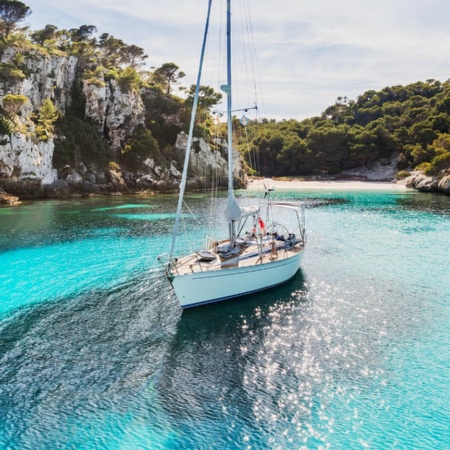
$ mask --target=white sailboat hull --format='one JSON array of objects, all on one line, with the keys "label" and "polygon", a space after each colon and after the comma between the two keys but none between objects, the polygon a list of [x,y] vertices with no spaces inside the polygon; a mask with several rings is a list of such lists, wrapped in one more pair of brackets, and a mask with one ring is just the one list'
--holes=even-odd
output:
[{"label": "white sailboat hull", "polygon": [[[175,222],[170,253],[162,255],[158,258],[163,265],[166,274],[173,287],[182,309],[237,297],[270,288],[285,282],[294,276],[299,268],[306,242],[305,223],[303,209],[296,205],[284,203],[273,204],[269,195],[274,189],[266,189],[264,200],[257,205],[241,206],[234,195],[233,130],[231,50],[231,0],[226,0],[227,31],[226,35],[227,45],[226,84],[221,85],[221,90],[226,94],[228,173],[228,194],[224,217],[228,230],[228,238],[218,241],[209,234],[210,241],[204,250],[196,250],[188,254],[182,252],[180,257],[174,257],[175,243],[178,231],[187,179],[189,156],[192,146],[197,106],[200,94],[201,76],[209,24],[211,1],[209,4],[196,87],[192,108],[191,119]],[[284,218],[284,212],[276,218],[273,210],[277,206],[295,212],[292,222]]]},{"label": "white sailboat hull", "polygon": [[290,257],[285,259],[272,261],[267,263],[243,267],[239,267],[210,271],[206,271],[173,276],[171,282],[182,308],[187,308],[229,299],[259,291],[284,283],[294,276],[299,268],[304,249]]}]

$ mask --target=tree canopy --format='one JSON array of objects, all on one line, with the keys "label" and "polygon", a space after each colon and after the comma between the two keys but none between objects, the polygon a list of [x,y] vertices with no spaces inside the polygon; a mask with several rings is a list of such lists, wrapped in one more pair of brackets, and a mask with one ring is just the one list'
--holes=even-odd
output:
[{"label": "tree canopy", "polygon": [[[299,175],[318,173],[336,174],[344,170],[361,166],[383,158],[398,157],[398,170],[409,168],[422,168],[431,174],[438,174],[447,160],[441,156],[448,153],[447,141],[450,137],[450,82],[428,80],[404,86],[386,87],[380,91],[370,90],[359,96],[356,101],[340,97],[319,116],[302,121],[290,120],[261,123],[254,121],[248,126],[246,139],[241,139],[238,145],[251,167],[257,172],[264,176]],[[440,158],[438,165],[435,158]]]},{"label": "tree canopy", "polygon": [[18,23],[22,22],[31,14],[31,10],[28,6],[21,2],[17,0],[0,0],[0,37],[6,44],[7,39],[10,34],[15,28]]},{"label": "tree canopy", "polygon": [[175,63],[165,63],[159,68],[154,71],[153,78],[155,84],[162,86],[165,91],[167,95],[171,93],[173,86],[178,83],[180,79],[184,77],[185,75]]},{"label": "tree canopy", "polygon": [[[369,90],[361,94],[355,101],[341,96],[319,115],[302,121],[290,120],[277,121],[266,119],[251,121],[244,132],[240,127],[238,119],[234,118],[237,127],[235,145],[242,153],[253,172],[267,176],[298,175],[322,173],[333,174],[373,162],[382,158],[398,158],[398,169],[424,168],[428,173],[437,174],[448,168],[450,140],[450,81],[442,82],[432,79],[403,86],[392,86],[379,90]],[[145,128],[136,139],[126,144],[134,148],[140,148],[137,143],[150,142],[155,138],[160,149],[170,151],[178,133],[187,128],[195,90],[195,85],[186,90],[186,99],[174,95],[175,88],[186,75],[173,61],[151,69],[144,66],[148,56],[141,47],[128,44],[106,32],[98,36],[96,26],[88,24],[66,30],[50,24],[39,30],[32,31],[18,26],[32,13],[28,6],[17,0],[0,0],[0,54],[8,45],[16,48],[15,56],[6,62],[0,63],[0,80],[4,89],[2,120],[9,126],[13,115],[19,114],[26,98],[18,98],[13,87],[27,76],[29,69],[24,61],[27,56],[43,55],[76,56],[78,76],[84,83],[104,87],[110,82],[125,92],[140,93],[146,107]],[[221,101],[222,95],[209,86],[201,86],[196,134],[209,138],[216,127],[210,110]],[[53,135],[53,120],[57,130],[64,118],[57,115],[50,98],[42,110],[34,110],[41,137]],[[78,120],[84,120],[84,98],[80,87],[76,91],[71,109]]]}]

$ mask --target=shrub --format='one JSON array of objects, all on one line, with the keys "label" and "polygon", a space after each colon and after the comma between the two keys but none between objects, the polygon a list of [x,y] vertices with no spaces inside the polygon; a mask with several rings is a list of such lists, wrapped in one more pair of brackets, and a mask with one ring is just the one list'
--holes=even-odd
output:
[{"label": "shrub", "polygon": [[431,165],[429,162],[423,162],[415,167],[416,170],[420,170],[425,172],[430,169]]},{"label": "shrub", "polygon": [[109,158],[109,148],[107,143],[102,138],[97,131],[94,126],[75,117],[71,116],[66,116],[56,122],[56,127],[57,137],[55,140],[55,149],[53,157],[53,164],[55,168],[60,168],[66,164],[75,165],[81,162],[92,162],[103,168],[107,163]]},{"label": "shrub", "polygon": [[2,136],[6,136],[4,135],[10,136],[14,131],[14,125],[9,118],[5,116],[0,114],[0,135]]},{"label": "shrub", "polygon": [[127,67],[119,74],[117,80],[120,87],[123,92],[129,92],[134,90],[138,90],[141,87],[142,81],[138,73],[135,69],[131,67]]},{"label": "shrub", "polygon": [[440,172],[445,171],[450,168],[450,152],[448,152],[434,158],[431,162],[430,167],[426,172],[427,175],[439,175]]},{"label": "shrub", "polygon": [[113,161],[110,161],[108,164],[108,169],[112,171],[116,171],[116,172],[121,170],[120,165]]},{"label": "shrub", "polygon": [[133,167],[142,163],[145,159],[158,153],[158,149],[157,142],[148,129],[141,125],[136,128],[131,137],[125,144],[121,151],[120,160],[128,166]]},{"label": "shrub", "polygon": [[54,124],[58,117],[58,113],[56,108],[50,99],[45,99],[37,115],[37,120],[36,135],[40,141],[46,141],[53,136],[54,130]]},{"label": "shrub", "polygon": [[104,76],[105,80],[109,81],[109,80],[113,79],[115,80],[119,78],[119,74],[116,68],[110,68],[105,72]]},{"label": "shrub", "polygon": [[92,77],[87,79],[86,78],[85,82],[90,85],[94,85],[100,88],[102,88],[106,86],[106,84],[104,80],[94,77]]},{"label": "shrub", "polygon": [[19,94],[7,94],[3,99],[3,106],[6,111],[12,115],[17,115],[20,111],[23,106],[27,103],[28,99],[26,96]]},{"label": "shrub", "polygon": [[411,173],[407,170],[402,170],[398,172],[397,172],[396,176],[397,180],[401,180],[407,178],[410,174]]},{"label": "shrub", "polygon": [[95,68],[95,70],[85,70],[83,74],[84,79],[87,84],[94,85],[101,88],[106,86],[105,80],[104,79],[104,75],[105,69],[104,67],[100,65]]}]

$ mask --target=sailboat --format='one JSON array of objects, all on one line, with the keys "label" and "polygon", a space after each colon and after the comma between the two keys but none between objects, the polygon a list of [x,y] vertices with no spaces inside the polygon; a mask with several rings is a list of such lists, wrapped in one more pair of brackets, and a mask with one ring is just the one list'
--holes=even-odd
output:
[{"label": "sailboat", "polygon": [[[209,0],[206,22],[186,151],[170,254],[165,254],[158,257],[183,309],[238,297],[270,288],[284,283],[293,277],[299,269],[306,242],[304,206],[295,203],[277,202],[271,198],[273,189],[266,189],[264,197],[256,205],[242,206],[235,196],[233,175],[232,84],[231,55],[231,0],[227,0],[227,83],[220,88],[227,96],[227,121],[228,181],[227,202],[223,216],[228,228],[228,237],[211,241],[208,247],[180,256],[174,256],[175,242],[178,235],[187,175],[187,171],[192,143],[194,125],[210,18],[212,0]],[[281,223],[279,217],[285,217],[287,211],[292,215],[288,225]]]}]

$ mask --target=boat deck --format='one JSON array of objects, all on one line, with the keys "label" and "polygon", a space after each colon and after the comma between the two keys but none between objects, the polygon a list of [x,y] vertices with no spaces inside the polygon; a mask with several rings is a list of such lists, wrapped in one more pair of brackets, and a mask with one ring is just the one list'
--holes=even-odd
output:
[{"label": "boat deck", "polygon": [[207,251],[195,252],[191,254],[177,259],[175,264],[171,266],[171,272],[175,275],[185,275],[199,272],[220,270],[239,267],[248,267],[256,265],[267,264],[276,261],[286,260],[300,253],[304,248],[304,244],[297,239],[290,241],[282,241],[274,239],[270,237],[266,237],[258,242],[256,239],[250,240],[245,239],[233,252],[226,253],[217,251],[218,246],[229,244],[229,241],[220,241],[211,249]]}]

